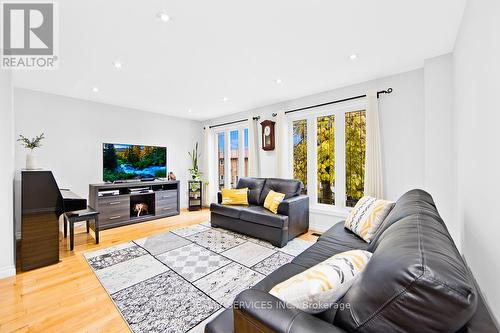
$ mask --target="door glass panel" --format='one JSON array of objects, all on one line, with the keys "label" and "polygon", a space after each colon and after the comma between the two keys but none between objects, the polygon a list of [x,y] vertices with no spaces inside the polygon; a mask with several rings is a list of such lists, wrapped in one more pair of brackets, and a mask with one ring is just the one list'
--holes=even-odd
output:
[{"label": "door glass panel", "polygon": [[302,189],[303,194],[307,194],[307,120],[304,119],[302,120],[293,121],[293,177],[303,182],[304,186],[303,191]]},{"label": "door glass panel", "polygon": [[218,133],[217,136],[217,155],[218,160],[217,164],[218,172],[218,180],[219,187],[220,191],[224,186],[225,164],[225,134],[223,133]]},{"label": "door glass panel", "polygon": [[354,207],[358,201],[364,194],[365,159],[366,147],[366,111],[357,111],[355,112],[349,112],[345,114],[345,125],[346,165],[346,207]]},{"label": "door glass panel", "polygon": [[318,193],[318,203],[331,205],[335,205],[335,130],[334,115],[321,117],[317,117],[317,171]]},{"label": "door glass panel", "polygon": [[248,128],[245,128],[244,131],[244,176],[247,177],[248,177],[248,156],[249,150],[248,132]]},{"label": "door glass panel", "polygon": [[235,188],[237,184],[239,177],[239,170],[238,172],[239,164],[239,133],[238,129],[230,132],[230,144],[231,162],[230,167],[231,165],[231,188]]}]

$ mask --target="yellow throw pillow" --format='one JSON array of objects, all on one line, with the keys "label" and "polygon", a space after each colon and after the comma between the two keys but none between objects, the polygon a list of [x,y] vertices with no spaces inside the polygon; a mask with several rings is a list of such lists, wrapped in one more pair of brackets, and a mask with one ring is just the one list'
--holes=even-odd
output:
[{"label": "yellow throw pillow", "polygon": [[248,205],[248,188],[234,189],[228,189],[224,188],[221,192],[222,192],[222,204],[225,205]]},{"label": "yellow throw pillow", "polygon": [[369,196],[365,196],[358,201],[358,202],[348,215],[345,222],[345,228],[347,228],[367,242],[370,243],[376,233],[376,232],[393,207],[394,206],[394,202],[378,199]]},{"label": "yellow throw pillow", "polygon": [[264,207],[266,208],[275,214],[277,214],[279,205],[283,200],[285,196],[285,194],[276,192],[272,190],[270,190],[270,191],[266,197],[264,203]]},{"label": "yellow throw pillow", "polygon": [[362,250],[352,250],[335,255],[316,265],[280,283],[272,288],[269,293],[295,307],[309,313],[318,313],[326,310],[342,298],[354,282],[359,273],[363,271],[372,255],[370,252]]}]

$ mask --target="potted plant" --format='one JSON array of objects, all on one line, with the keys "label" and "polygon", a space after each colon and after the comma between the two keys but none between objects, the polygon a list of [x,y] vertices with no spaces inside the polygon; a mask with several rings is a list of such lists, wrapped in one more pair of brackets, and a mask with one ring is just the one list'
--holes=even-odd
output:
[{"label": "potted plant", "polygon": [[28,153],[26,156],[26,169],[29,170],[33,170],[37,168],[37,164],[36,157],[34,154],[34,149],[41,147],[42,145],[41,143],[44,138],[45,140],[44,133],[41,133],[41,134],[31,139],[29,139],[22,135],[19,135],[18,141],[27,149],[29,149]]},{"label": "potted plant", "polygon": [[191,176],[193,180],[200,180],[202,174],[199,170],[198,162],[200,155],[198,152],[198,142],[197,142],[194,149],[193,148],[192,152],[188,152],[189,155],[191,159],[192,166],[189,170]]}]

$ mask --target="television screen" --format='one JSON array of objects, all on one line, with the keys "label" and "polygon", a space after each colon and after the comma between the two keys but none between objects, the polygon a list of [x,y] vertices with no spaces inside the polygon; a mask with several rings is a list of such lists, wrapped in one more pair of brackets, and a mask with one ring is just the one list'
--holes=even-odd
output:
[{"label": "television screen", "polygon": [[103,143],[103,177],[104,181],[111,181],[159,177],[166,177],[166,147],[159,147],[136,145],[119,144]]}]

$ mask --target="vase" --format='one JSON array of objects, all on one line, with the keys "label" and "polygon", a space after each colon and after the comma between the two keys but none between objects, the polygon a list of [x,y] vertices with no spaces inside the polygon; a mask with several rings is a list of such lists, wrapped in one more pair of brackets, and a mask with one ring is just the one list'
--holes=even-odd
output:
[{"label": "vase", "polygon": [[28,152],[28,153],[26,156],[26,169],[29,170],[33,170],[37,169],[37,162],[36,157],[32,152]]}]

